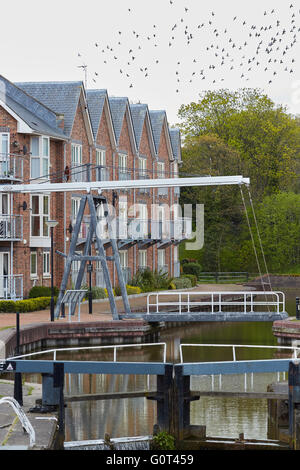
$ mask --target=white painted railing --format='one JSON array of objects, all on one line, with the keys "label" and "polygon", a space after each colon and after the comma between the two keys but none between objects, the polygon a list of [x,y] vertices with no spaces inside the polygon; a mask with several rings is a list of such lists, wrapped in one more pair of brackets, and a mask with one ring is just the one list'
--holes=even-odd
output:
[{"label": "white painted railing", "polygon": [[78,347],[68,348],[61,348],[46,350],[41,351],[18,356],[10,357],[5,360],[12,360],[16,359],[27,358],[43,354],[48,354],[53,353],[53,361],[57,361],[57,352],[65,352],[87,350],[96,350],[113,349],[113,362],[117,362],[117,350],[123,348],[127,348],[151,346],[163,346],[163,362],[166,363],[166,343],[162,342],[157,343],[146,343],[124,344],[115,345],[97,346]]},{"label": "white painted railing", "polygon": [[277,349],[286,350],[292,350],[292,359],[297,359],[300,351],[300,347],[292,346],[281,346],[275,345],[277,346],[267,345],[252,345],[230,344],[208,344],[202,343],[204,344],[192,343],[183,343],[179,345],[180,353],[180,363],[183,363],[183,347],[212,347],[216,348],[221,347],[227,347],[232,349],[232,358],[233,362],[237,362],[236,355],[236,348],[268,349],[272,349],[279,350]]},{"label": "white painted railing", "polygon": [[35,438],[36,438],[34,429],[25,413],[17,401],[12,397],[4,397],[0,398],[0,404],[4,404],[5,403],[10,405],[13,409],[20,421],[24,430],[28,433],[30,442],[29,447],[33,447],[35,444]]},{"label": "white painted railing", "polygon": [[161,307],[170,308],[178,314],[189,313],[196,307],[205,307],[211,313],[221,313],[226,312],[222,307],[240,307],[239,313],[248,313],[263,312],[257,307],[267,308],[266,313],[271,306],[273,309],[273,313],[285,313],[285,293],[277,291],[229,291],[222,292],[182,291],[177,292],[169,291],[150,293],[147,296],[147,314],[154,313],[161,313]]}]

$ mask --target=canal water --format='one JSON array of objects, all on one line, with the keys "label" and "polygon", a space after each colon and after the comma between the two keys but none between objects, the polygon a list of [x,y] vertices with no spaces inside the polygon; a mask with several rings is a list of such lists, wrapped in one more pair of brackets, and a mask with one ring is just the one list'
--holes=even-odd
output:
[{"label": "canal water", "polygon": [[[102,439],[106,431],[112,437],[151,435],[156,421],[156,402],[145,398],[130,399],[91,401],[68,403],[66,410],[66,441]],[[239,433],[244,433],[245,439],[269,439],[267,400],[259,399],[201,397],[199,401],[191,402],[191,424],[206,425],[206,436],[223,437],[238,437]],[[167,362],[180,362],[179,345],[183,343],[203,344],[277,345],[277,341],[272,332],[272,322],[239,323],[232,322],[213,323],[194,323],[161,331],[159,341],[167,343]],[[66,375],[65,386],[65,394],[69,395],[140,390],[156,390],[156,377],[125,375],[75,375]],[[191,389],[206,391],[256,391],[265,392],[269,384],[287,379],[286,374],[269,374],[239,375],[191,377]],[[232,356],[231,348],[221,347],[189,347],[183,348],[183,358],[185,362],[231,360]],[[118,360],[145,361],[163,361],[163,350],[161,346],[122,348],[118,353]],[[236,351],[237,359],[260,359],[280,357],[278,349],[263,350],[256,348],[249,349],[241,348]],[[113,360],[112,351],[72,352],[58,358],[72,360]],[[300,293],[295,289],[285,289],[286,299],[286,309],[290,316],[295,316],[295,299]]]}]

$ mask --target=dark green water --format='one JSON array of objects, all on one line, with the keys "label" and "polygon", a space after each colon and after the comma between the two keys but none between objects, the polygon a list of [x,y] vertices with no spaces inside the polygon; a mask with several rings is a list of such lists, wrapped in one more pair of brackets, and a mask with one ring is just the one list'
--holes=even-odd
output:
[{"label": "dark green water", "polygon": [[[71,441],[103,438],[105,431],[113,437],[146,435],[152,433],[153,426],[156,422],[156,403],[143,398],[71,403],[66,410],[66,440]],[[207,436],[238,437],[238,433],[244,433],[246,439],[268,439],[267,400],[215,398],[203,397],[199,401],[191,403],[191,424],[207,425]],[[219,323],[193,324],[163,331],[159,341],[167,342],[167,361],[179,362],[179,344],[186,343],[261,345],[276,345],[277,341],[272,332],[272,323],[267,322],[251,323],[235,323]],[[156,389],[155,377],[148,378],[133,376],[68,375],[66,379],[66,394],[74,394],[136,390]],[[253,376],[235,375],[219,377],[192,377],[192,386],[195,390],[252,391],[266,391],[269,384],[287,378],[282,374],[254,374]],[[207,361],[232,360],[231,348],[193,348],[184,349],[184,361]],[[119,357],[123,360],[146,361],[162,360],[162,349],[158,347],[129,350],[125,348]],[[272,358],[279,351],[254,349],[248,350],[242,349],[237,351],[237,359],[255,359]],[[294,289],[285,289],[287,310],[290,316],[295,316],[295,299],[300,293]],[[111,353],[91,353],[72,354],[72,359],[100,360],[113,358]]]}]

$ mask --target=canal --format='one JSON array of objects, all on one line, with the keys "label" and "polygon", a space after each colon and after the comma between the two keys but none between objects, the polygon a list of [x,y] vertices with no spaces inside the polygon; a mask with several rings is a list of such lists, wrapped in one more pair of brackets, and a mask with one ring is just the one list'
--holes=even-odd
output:
[{"label": "canal", "polygon": [[[152,434],[153,426],[156,422],[156,402],[145,398],[95,401],[84,401],[69,403],[66,409],[66,441],[101,439],[106,431],[112,437],[147,435]],[[258,399],[201,397],[199,401],[191,402],[191,424],[206,425],[206,436],[223,437],[238,437],[239,433],[244,433],[245,439],[268,439],[268,400]],[[276,345],[277,341],[272,332],[272,322],[242,323],[215,323],[192,323],[179,327],[162,330],[158,341],[167,343],[167,362],[179,362],[179,343],[263,345]],[[155,390],[156,386],[155,377],[103,375],[67,375],[65,381],[65,394],[69,395],[140,390]],[[230,375],[219,377],[191,377],[191,389],[207,391],[248,391],[265,392],[269,384],[287,379],[283,374],[256,374],[252,376]],[[184,348],[183,357],[185,362],[232,360],[231,348],[219,348],[208,347],[202,348],[191,347]],[[160,346],[143,348],[125,348],[118,353],[118,360],[145,361],[163,361],[163,352]],[[82,351],[59,355],[57,359],[76,360],[113,360],[112,351],[105,350],[92,352]],[[262,350],[254,348],[249,350],[241,349],[237,351],[237,359],[261,359],[279,357],[276,349]],[[295,289],[285,289],[287,309],[290,316],[295,316],[295,299],[300,293]],[[31,377],[31,380],[39,381],[38,377]]]}]

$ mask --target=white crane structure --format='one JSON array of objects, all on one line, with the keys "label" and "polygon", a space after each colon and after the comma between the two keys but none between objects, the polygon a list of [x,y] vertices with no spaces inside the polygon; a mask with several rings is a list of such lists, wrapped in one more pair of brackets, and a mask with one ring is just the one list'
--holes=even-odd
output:
[{"label": "white crane structure", "polygon": [[[62,303],[73,261],[80,261],[80,266],[75,285],[75,290],[80,290],[87,262],[100,260],[107,289],[113,319],[119,320],[108,268],[107,261],[114,261],[117,271],[119,284],[126,314],[130,314],[130,307],[127,295],[126,286],[121,268],[117,243],[112,234],[112,230],[106,198],[100,195],[105,190],[123,190],[143,188],[199,187],[204,186],[242,185],[250,185],[250,179],[239,176],[208,176],[173,178],[169,178],[109,181],[69,182],[56,183],[46,182],[32,182],[25,184],[0,185],[0,192],[23,193],[34,193],[71,192],[80,191],[81,201],[73,231],[68,254],[58,253],[66,258],[65,266],[59,293],[55,309],[55,318],[59,317]],[[97,216],[96,207],[102,203],[108,220],[108,229],[113,256],[107,257],[102,239],[97,232]],[[76,254],[76,246],[85,209],[88,204],[90,212],[90,222],[85,244],[83,254]],[[95,241],[98,254],[91,257],[91,243]],[[97,190],[98,196],[91,192]]]}]

